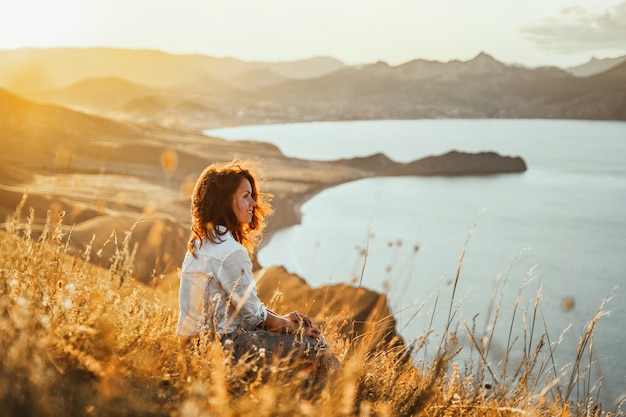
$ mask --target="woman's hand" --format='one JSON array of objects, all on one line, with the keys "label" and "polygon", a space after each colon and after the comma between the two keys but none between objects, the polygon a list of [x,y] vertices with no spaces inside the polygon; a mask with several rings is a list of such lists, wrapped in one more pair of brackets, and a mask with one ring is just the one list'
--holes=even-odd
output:
[{"label": "woman's hand", "polygon": [[293,325],[297,326],[295,329],[294,333],[298,333],[301,332],[305,336],[313,337],[317,339],[320,337],[321,333],[319,328],[316,323],[312,321],[309,317],[299,312],[294,311],[282,317],[294,324],[289,327],[293,330]]},{"label": "woman's hand", "polygon": [[300,334],[318,339],[322,336],[319,327],[310,318],[303,314],[295,311],[282,316],[278,315],[269,309],[268,314],[266,319],[262,326],[265,330],[282,333]]}]

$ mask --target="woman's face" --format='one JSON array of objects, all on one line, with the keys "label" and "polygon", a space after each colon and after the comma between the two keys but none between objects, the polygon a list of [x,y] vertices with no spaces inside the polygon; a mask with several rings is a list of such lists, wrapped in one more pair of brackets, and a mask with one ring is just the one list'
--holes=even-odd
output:
[{"label": "woman's face", "polygon": [[241,223],[249,223],[253,220],[254,207],[256,206],[256,202],[252,196],[252,187],[250,181],[244,177],[241,182],[233,197],[232,207],[237,219]]}]

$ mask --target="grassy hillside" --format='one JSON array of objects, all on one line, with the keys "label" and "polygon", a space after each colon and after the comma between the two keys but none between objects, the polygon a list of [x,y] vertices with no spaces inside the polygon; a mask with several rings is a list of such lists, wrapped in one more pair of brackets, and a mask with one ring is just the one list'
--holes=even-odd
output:
[{"label": "grassy hillside", "polygon": [[[479,341],[466,323],[457,323],[451,318],[445,335],[424,334],[407,347],[398,340],[382,342],[378,323],[385,318],[370,316],[359,334],[347,337],[338,329],[346,324],[343,317],[326,317],[323,331],[343,364],[337,374],[312,386],[306,372],[287,367],[285,363],[229,362],[218,342],[206,340],[194,351],[182,350],[175,334],[176,310],[158,289],[139,284],[131,277],[138,246],[129,244],[132,231],[111,237],[107,244],[114,248],[109,269],[91,265],[90,253],[100,251],[89,243],[80,254],[70,251],[71,230],[62,226],[62,213],[56,218],[50,218],[39,238],[31,239],[34,213],[23,213],[23,201],[0,234],[0,327],[3,337],[0,346],[0,411],[6,416],[109,416],[231,416],[242,415],[269,416],[457,416],[573,416],[601,416],[603,411],[593,402],[591,384],[576,385],[576,378],[587,371],[584,366],[594,327],[602,312],[592,319],[584,335],[571,374],[555,369],[551,359],[559,339],[532,335],[538,312],[521,313],[528,328],[520,361],[508,363],[509,372],[485,361],[493,335]],[[474,362],[457,362],[458,339],[470,337]],[[265,301],[280,313],[287,312],[289,296],[285,295],[279,306],[274,303],[280,296]],[[453,311],[453,300],[443,308]],[[450,330],[466,328],[467,334]]]}]

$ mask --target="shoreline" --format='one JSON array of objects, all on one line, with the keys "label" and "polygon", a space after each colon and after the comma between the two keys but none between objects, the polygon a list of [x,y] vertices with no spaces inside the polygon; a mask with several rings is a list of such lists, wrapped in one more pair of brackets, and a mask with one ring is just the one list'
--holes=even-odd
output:
[{"label": "shoreline", "polygon": [[[479,171],[460,172],[457,167],[481,156],[465,154],[445,165],[445,157],[435,157],[427,162],[418,160],[407,164],[392,161],[381,154],[364,157],[324,161],[308,160],[285,156],[276,145],[260,141],[230,141],[202,133],[206,128],[169,128],[110,120],[62,108],[56,108],[35,103],[16,96],[6,95],[7,106],[26,107],[30,110],[13,121],[22,125],[25,133],[8,137],[12,152],[4,158],[7,168],[0,173],[0,184],[29,190],[27,206],[35,208],[35,223],[43,224],[49,211],[53,222],[62,214],[66,225],[74,224],[72,247],[82,252],[93,236],[98,236],[93,246],[103,245],[113,230],[120,237],[141,218],[139,225],[133,229],[133,242],[140,245],[136,275],[143,282],[151,282],[155,277],[175,271],[181,263],[189,233],[188,214],[189,196],[198,174],[213,162],[227,162],[236,159],[262,162],[264,175],[270,183],[267,191],[273,194],[274,215],[268,218],[264,236],[265,244],[278,231],[302,223],[301,206],[321,191],[352,181],[373,177],[407,175],[477,175],[520,171],[503,169],[489,170],[490,161]],[[0,210],[7,216],[12,216],[23,191],[0,190],[3,200]],[[32,143],[39,145],[37,158],[32,157]],[[169,167],[164,165],[165,154],[170,155]],[[42,124],[49,128],[33,135]],[[33,175],[15,178],[15,172]],[[504,157],[495,156],[500,163],[508,163]],[[84,132],[92,132],[86,141]],[[106,254],[98,262],[106,263]]]},{"label": "shoreline", "polygon": [[[274,213],[268,218],[261,243],[255,251],[252,261],[254,270],[256,271],[262,268],[274,267],[275,265],[266,266],[259,263],[257,256],[259,251],[267,244],[276,233],[294,226],[301,224],[302,218],[301,207],[309,200],[325,190],[329,189],[333,187],[355,181],[354,179],[330,184],[320,184],[307,192],[303,193],[296,193],[288,194],[287,198],[284,197],[277,200],[272,201],[272,206]],[[283,264],[281,267],[286,268]]]}]

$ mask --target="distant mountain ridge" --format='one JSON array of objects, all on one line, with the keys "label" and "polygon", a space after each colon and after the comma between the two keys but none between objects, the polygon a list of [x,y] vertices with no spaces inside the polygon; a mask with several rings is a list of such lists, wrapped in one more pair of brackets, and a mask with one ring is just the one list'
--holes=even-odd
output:
[{"label": "distant mountain ridge", "polygon": [[573,75],[581,77],[589,76],[601,73],[609,70],[613,68],[626,61],[626,56],[621,57],[601,59],[593,58],[588,62],[584,64],[568,68],[565,70]]},{"label": "distant mountain ridge", "polygon": [[122,78],[112,76],[110,77],[90,78],[82,80],[68,86],[62,88],[44,91],[33,96],[39,100],[81,109],[94,110],[100,112],[104,112],[116,109],[125,104],[129,100],[139,96],[149,95],[153,92],[152,88],[128,81]]},{"label": "distant mountain ridge", "polygon": [[573,75],[567,70],[554,67],[530,68],[504,64],[484,52],[467,61],[438,62],[418,59],[394,67],[382,62],[351,67],[331,58],[323,57],[300,61],[276,63],[245,62],[230,58],[216,58],[199,55],[172,55],[157,51],[141,51],[95,48],[91,49],[65,49],[0,51],[0,85],[38,101],[58,104],[108,117],[200,129],[229,125],[330,120],[443,118],[547,118],[613,120],[626,120],[626,61],[603,72],[583,77]]},{"label": "distant mountain ridge", "polygon": [[562,69],[547,67],[535,69],[505,65],[483,53],[466,62],[454,61],[446,64],[426,61],[416,61],[395,67],[380,63],[360,68],[347,68],[316,79],[292,81],[262,89],[262,94],[284,107],[298,109],[301,114],[323,114],[345,119],[462,117],[467,118],[544,118],[626,120],[626,63],[622,63],[603,73],[583,78],[574,76]]},{"label": "distant mountain ridge", "polygon": [[339,60],[328,57],[319,57],[289,62],[247,62],[232,58],[219,58],[203,55],[176,55],[154,50],[139,50],[104,48],[26,48],[22,49],[0,51],[0,86],[22,93],[29,93],[64,87],[87,78],[120,77],[132,82],[160,88],[171,87],[184,83],[196,81],[208,75],[217,79],[223,79],[254,70],[268,69],[286,78],[311,78],[321,76],[347,66]]},{"label": "distant mountain ridge", "polygon": [[450,81],[455,80],[462,75],[478,75],[490,73],[501,73],[505,70],[506,65],[496,60],[491,56],[482,52],[471,60],[464,62],[456,60],[445,63],[436,61],[414,60],[393,68],[406,79],[418,80],[422,79],[437,78]]}]

